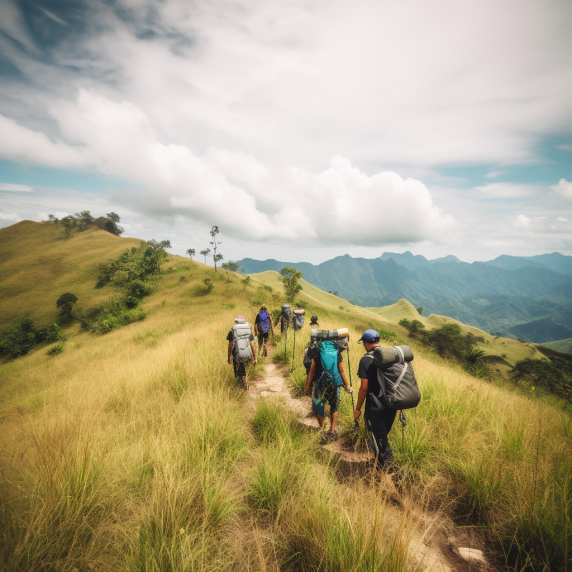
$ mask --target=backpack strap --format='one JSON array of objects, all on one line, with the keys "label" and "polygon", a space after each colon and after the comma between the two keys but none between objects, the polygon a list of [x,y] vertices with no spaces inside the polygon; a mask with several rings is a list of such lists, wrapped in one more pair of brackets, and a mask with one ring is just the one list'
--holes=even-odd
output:
[{"label": "backpack strap", "polygon": [[402,349],[398,346],[393,346],[393,350],[396,354],[397,358],[398,356],[399,363],[405,363],[405,357]]}]

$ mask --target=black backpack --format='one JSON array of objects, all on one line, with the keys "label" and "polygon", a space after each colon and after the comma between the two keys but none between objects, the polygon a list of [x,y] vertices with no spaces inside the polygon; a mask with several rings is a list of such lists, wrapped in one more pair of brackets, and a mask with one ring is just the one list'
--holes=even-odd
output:
[{"label": "black backpack", "polygon": [[421,400],[421,396],[412,366],[413,354],[409,346],[395,346],[391,348],[383,347],[377,347],[373,349],[373,360],[378,369],[377,376],[380,388],[379,394],[369,393],[375,405],[374,409],[380,409],[384,406],[391,409],[400,410],[415,408]]}]

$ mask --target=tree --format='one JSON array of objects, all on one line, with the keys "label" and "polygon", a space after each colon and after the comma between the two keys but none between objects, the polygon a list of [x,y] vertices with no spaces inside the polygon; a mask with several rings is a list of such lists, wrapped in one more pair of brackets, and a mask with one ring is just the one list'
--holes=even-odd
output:
[{"label": "tree", "polygon": [[77,301],[77,296],[68,292],[61,295],[59,299],[57,300],[56,305],[60,310],[60,314],[62,321],[67,322],[71,321],[72,317],[71,313],[72,311],[72,307]]},{"label": "tree", "polygon": [[64,229],[65,235],[69,236],[74,228],[76,228],[77,224],[77,222],[76,218],[70,215],[67,216],[61,219],[61,223]]},{"label": "tree", "polygon": [[237,272],[239,269],[239,265],[232,261],[227,262],[222,264],[222,268],[230,272]]},{"label": "tree", "polygon": [[416,309],[416,310],[420,316],[423,314],[423,307],[421,306]]},{"label": "tree", "polygon": [[59,221],[59,220],[55,215],[51,214],[48,215],[48,220],[53,222],[58,223]]},{"label": "tree", "polygon": [[205,285],[207,292],[208,293],[209,293],[213,290],[214,286],[214,285],[210,279],[209,278],[205,278],[203,281]]},{"label": "tree", "polygon": [[94,218],[88,210],[84,210],[79,213],[76,213],[75,216],[76,219],[80,224],[83,230],[84,229],[90,224],[92,224],[95,219]]},{"label": "tree", "polygon": [[186,254],[188,254],[191,259],[195,256],[196,252],[194,248],[189,248],[188,250],[187,248]]},{"label": "tree", "polygon": [[280,274],[281,275],[286,297],[286,301],[291,304],[293,304],[298,293],[302,290],[302,286],[298,282],[303,276],[302,272],[299,271],[292,267],[287,266],[281,269]]},{"label": "tree", "polygon": [[217,262],[223,259],[222,255],[217,254],[217,246],[222,242],[217,242],[216,238],[219,233],[218,225],[211,228],[210,234],[213,240],[209,243],[213,246],[213,256],[215,271],[217,271]]},{"label": "tree", "polygon": [[210,248],[208,248],[201,251],[200,250],[200,254],[204,256],[205,260],[205,265],[207,264],[206,259],[206,258],[210,253]]}]

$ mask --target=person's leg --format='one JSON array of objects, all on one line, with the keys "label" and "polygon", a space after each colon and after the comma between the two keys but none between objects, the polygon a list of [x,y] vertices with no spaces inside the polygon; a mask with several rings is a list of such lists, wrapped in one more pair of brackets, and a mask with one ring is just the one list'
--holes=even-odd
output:
[{"label": "person's leg", "polygon": [[330,399],[328,399],[330,406],[330,417],[331,421],[330,432],[335,435],[335,428],[338,416],[339,408],[340,392],[340,388],[336,387],[331,393]]},{"label": "person's leg", "polygon": [[388,439],[388,433],[392,425],[396,415],[396,410],[383,409],[385,410],[379,410],[369,411],[367,415],[367,422],[376,442],[378,450],[377,455],[377,462],[380,467],[393,463],[393,454]]}]

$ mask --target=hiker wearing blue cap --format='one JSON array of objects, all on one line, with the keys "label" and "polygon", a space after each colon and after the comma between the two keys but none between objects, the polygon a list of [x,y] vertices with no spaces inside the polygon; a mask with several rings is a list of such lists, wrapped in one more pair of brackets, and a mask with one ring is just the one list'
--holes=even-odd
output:
[{"label": "hiker wearing blue cap", "polygon": [[370,397],[370,393],[378,396],[381,390],[378,379],[378,369],[374,362],[373,349],[380,345],[380,336],[378,332],[370,329],[365,331],[358,342],[362,342],[367,353],[360,360],[358,371],[358,376],[361,381],[354,417],[357,421],[361,414],[361,409],[365,400],[365,420],[375,440],[376,448],[376,460],[379,467],[390,468],[393,463],[393,454],[388,439],[388,434],[391,429],[396,416],[396,410],[387,408],[383,403],[376,404]]}]

